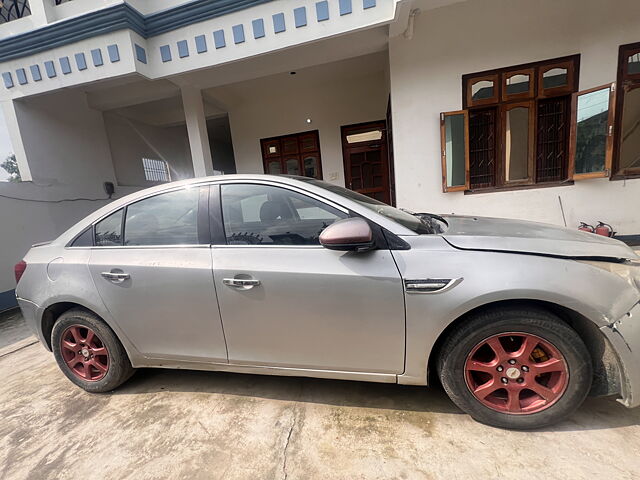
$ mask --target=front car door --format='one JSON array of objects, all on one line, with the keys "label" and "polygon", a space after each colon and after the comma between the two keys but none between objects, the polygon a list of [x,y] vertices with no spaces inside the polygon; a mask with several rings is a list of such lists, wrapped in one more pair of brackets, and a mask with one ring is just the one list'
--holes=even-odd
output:
[{"label": "front car door", "polygon": [[[320,370],[390,374],[402,373],[404,366],[405,324],[402,281],[390,251],[384,248],[364,253],[332,251],[319,246],[318,238],[321,231],[334,221],[350,216],[346,209],[293,187],[261,182],[249,183],[223,183],[212,204],[212,215],[221,215],[224,235],[212,248],[214,274],[231,364],[252,365]],[[212,194],[216,196],[218,189],[212,187]]]},{"label": "front car door", "polygon": [[104,303],[121,329],[142,355],[152,358],[169,358],[177,360],[227,362],[226,349],[213,281],[209,239],[208,196],[209,187],[194,186],[154,195],[132,203],[98,222],[94,226],[95,242],[91,252],[89,267],[95,284]]}]

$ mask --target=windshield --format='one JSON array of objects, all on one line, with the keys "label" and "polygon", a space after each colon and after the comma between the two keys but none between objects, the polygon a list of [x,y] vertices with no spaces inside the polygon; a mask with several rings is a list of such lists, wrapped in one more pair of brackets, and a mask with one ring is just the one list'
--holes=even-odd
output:
[{"label": "windshield", "polygon": [[294,177],[297,179],[325,189],[354,201],[363,206],[402,225],[411,230],[419,234],[427,234],[434,233],[432,229],[422,221],[420,217],[396,208],[351,190],[322,181],[306,177]]}]

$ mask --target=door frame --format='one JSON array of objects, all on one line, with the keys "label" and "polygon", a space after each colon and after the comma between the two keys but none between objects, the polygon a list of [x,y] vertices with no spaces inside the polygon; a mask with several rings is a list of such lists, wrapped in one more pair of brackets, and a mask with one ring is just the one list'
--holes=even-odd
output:
[{"label": "door frame", "polygon": [[381,120],[373,121],[341,126],[341,139],[343,159],[343,169],[344,173],[345,187],[351,190],[351,167],[348,154],[349,151],[359,150],[366,151],[369,147],[368,142],[362,142],[362,144],[354,147],[349,145],[346,140],[347,135],[352,131],[378,127],[382,132],[382,137],[379,141],[381,145],[381,154],[386,160],[386,169],[384,169],[384,177],[383,181],[387,187],[388,203],[392,205],[394,188],[392,182],[391,160],[389,156],[388,139],[388,131],[386,118]]}]

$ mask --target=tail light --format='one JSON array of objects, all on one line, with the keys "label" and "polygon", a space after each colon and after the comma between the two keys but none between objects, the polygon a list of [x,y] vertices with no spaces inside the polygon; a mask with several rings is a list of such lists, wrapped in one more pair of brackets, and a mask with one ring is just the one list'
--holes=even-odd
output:
[{"label": "tail light", "polygon": [[21,261],[15,265],[14,270],[16,281],[16,283],[18,283],[23,275],[27,267],[27,263],[23,260]]}]

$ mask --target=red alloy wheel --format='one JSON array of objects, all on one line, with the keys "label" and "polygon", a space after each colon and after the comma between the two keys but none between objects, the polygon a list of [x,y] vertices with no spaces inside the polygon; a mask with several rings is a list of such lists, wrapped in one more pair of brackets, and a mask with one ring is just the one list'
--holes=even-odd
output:
[{"label": "red alloy wheel", "polygon": [[65,330],[61,337],[61,353],[67,365],[76,376],[82,380],[87,381],[99,381],[107,374],[109,367],[109,353],[106,347],[101,340],[93,330],[83,325],[72,325]]},{"label": "red alloy wheel", "polygon": [[569,375],[567,364],[559,350],[549,342],[533,334],[512,332],[494,335],[478,343],[467,357],[464,368],[466,384],[475,398],[488,408],[502,413],[513,414],[531,414],[545,410],[555,403],[565,391],[568,383]]}]

